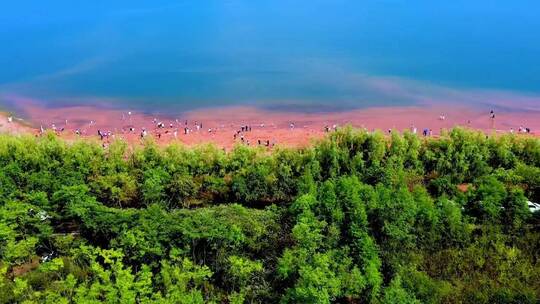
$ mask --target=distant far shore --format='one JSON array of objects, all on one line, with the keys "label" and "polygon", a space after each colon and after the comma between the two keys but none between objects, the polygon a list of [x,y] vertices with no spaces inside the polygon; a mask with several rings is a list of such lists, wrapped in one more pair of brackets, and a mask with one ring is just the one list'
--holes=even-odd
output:
[{"label": "distant far shore", "polygon": [[134,144],[140,143],[141,137],[153,137],[158,144],[166,144],[172,142],[180,142],[187,145],[213,143],[222,148],[230,148],[237,144],[271,147],[275,145],[296,147],[306,145],[313,139],[321,138],[326,133],[345,125],[385,132],[410,130],[417,132],[421,136],[436,136],[444,129],[460,126],[487,132],[540,134],[540,113],[527,111],[493,112],[488,108],[482,110],[450,105],[431,105],[427,106],[393,107],[377,107],[340,112],[318,113],[306,113],[269,111],[251,107],[234,107],[210,108],[187,112],[179,116],[154,115],[128,110],[105,109],[99,107],[79,106],[50,109],[37,106],[27,106],[23,108],[25,120],[7,113],[0,113],[0,133],[30,133],[38,135],[47,130],[53,130],[64,139],[89,138],[101,140],[105,146],[114,139],[122,139]]}]

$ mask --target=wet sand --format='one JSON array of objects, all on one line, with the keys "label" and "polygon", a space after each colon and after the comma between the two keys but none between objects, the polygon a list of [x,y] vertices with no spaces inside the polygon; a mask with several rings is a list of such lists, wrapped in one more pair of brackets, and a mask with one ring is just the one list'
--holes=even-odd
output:
[{"label": "wet sand", "polygon": [[[0,112],[0,133],[18,134],[27,133],[32,133],[36,130],[28,124],[22,119],[17,117],[10,113]],[[8,119],[8,117],[12,117],[11,123]]]},{"label": "wet sand", "polygon": [[[73,139],[80,137],[99,139],[98,130],[114,134],[103,142],[118,138],[126,140],[132,144],[139,144],[142,127],[146,129],[149,137],[153,137],[158,144],[166,144],[173,141],[189,145],[213,143],[220,147],[229,149],[236,144],[247,144],[248,140],[251,146],[257,146],[260,139],[263,147],[267,140],[272,144],[284,146],[304,146],[314,139],[324,136],[326,127],[350,125],[371,130],[377,129],[386,132],[390,129],[401,131],[416,128],[420,135],[424,129],[431,129],[434,135],[440,134],[440,130],[460,126],[491,132],[504,133],[514,129],[516,133],[520,126],[530,128],[532,133],[540,133],[540,113],[527,111],[519,112],[497,112],[494,120],[490,119],[490,109],[481,110],[463,107],[437,105],[406,107],[385,107],[361,109],[344,112],[316,113],[277,112],[248,107],[211,108],[188,112],[177,116],[155,115],[122,110],[83,106],[56,108],[46,108],[33,105],[23,105],[21,113],[34,128],[31,128],[16,122],[8,124],[5,113],[1,116],[0,131],[13,133],[30,132],[38,135],[40,128],[51,129],[54,125],[62,138]],[[234,135],[244,125],[251,126],[251,131],[239,133],[235,140]],[[163,122],[164,128],[157,128],[156,122]],[[188,135],[184,133],[185,128],[191,129]],[[82,135],[76,135],[75,130],[79,130]],[[196,125],[201,124],[202,128],[197,129]],[[244,142],[239,139],[243,134]],[[177,138],[173,135],[177,129]],[[135,128],[131,133],[129,128]]]}]

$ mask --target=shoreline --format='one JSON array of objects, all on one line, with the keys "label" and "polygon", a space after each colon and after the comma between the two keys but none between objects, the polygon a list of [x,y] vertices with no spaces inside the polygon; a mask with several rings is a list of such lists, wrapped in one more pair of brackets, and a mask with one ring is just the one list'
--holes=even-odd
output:
[{"label": "shoreline", "polygon": [[[167,144],[173,142],[179,142],[189,146],[213,142],[218,147],[229,149],[238,144],[270,146],[277,145],[290,147],[305,146],[315,139],[323,137],[328,130],[345,125],[371,130],[395,130],[399,131],[416,129],[421,136],[426,128],[431,135],[438,135],[441,130],[459,126],[488,132],[507,133],[513,129],[516,134],[520,127],[529,128],[531,134],[540,134],[540,113],[527,111],[519,112],[496,112],[496,119],[490,119],[490,108],[483,111],[470,107],[442,105],[375,107],[340,112],[306,113],[266,110],[253,107],[237,106],[206,108],[187,112],[178,116],[157,115],[91,106],[76,106],[51,109],[34,105],[23,105],[21,108],[28,121],[16,117],[11,124],[7,122],[8,113],[0,112],[0,133],[29,133],[38,135],[42,130],[55,129],[60,137],[70,140],[78,138],[101,139],[99,132],[106,135],[102,138],[104,146],[112,140],[119,138],[131,144],[139,144],[143,128],[147,137],[153,137],[158,144]],[[250,131],[241,131],[242,126],[248,126]]]}]

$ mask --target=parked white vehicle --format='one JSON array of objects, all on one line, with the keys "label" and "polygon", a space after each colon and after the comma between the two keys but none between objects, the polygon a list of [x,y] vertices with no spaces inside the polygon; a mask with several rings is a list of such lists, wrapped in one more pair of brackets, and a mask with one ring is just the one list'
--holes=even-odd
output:
[{"label": "parked white vehicle", "polygon": [[528,206],[530,210],[532,213],[539,212],[540,210],[540,205],[539,203],[535,203],[530,201],[527,201]]}]

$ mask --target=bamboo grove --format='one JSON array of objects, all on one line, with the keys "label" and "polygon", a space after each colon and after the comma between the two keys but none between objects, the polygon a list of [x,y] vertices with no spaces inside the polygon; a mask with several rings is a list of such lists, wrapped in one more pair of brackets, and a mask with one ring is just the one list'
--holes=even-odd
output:
[{"label": "bamboo grove", "polygon": [[528,202],[540,202],[540,140],[516,135],[492,135],[461,129],[448,130],[438,138],[423,138],[410,133],[383,135],[345,127],[306,148],[266,150],[239,146],[227,153],[211,145],[191,148],[173,144],[163,148],[149,142],[135,149],[118,140],[107,149],[88,141],[65,142],[51,134],[43,137],[1,135],[0,140],[0,303],[432,303],[538,303],[540,296],[540,213],[531,209]]}]

